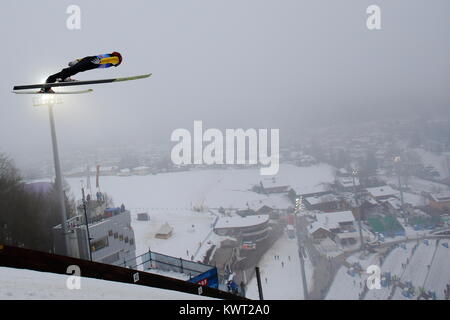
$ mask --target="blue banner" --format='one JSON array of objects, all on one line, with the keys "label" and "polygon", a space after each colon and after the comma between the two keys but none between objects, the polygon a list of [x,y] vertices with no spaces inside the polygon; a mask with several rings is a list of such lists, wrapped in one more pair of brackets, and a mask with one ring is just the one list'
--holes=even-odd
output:
[{"label": "blue banner", "polygon": [[190,279],[189,282],[199,284],[203,286],[206,286],[218,289],[218,277],[217,268],[213,268],[195,277]]}]

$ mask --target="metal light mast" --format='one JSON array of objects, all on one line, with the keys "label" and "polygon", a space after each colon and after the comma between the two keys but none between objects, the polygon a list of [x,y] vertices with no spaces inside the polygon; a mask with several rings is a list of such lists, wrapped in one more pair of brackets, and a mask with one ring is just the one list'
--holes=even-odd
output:
[{"label": "metal light mast", "polygon": [[44,96],[37,98],[33,100],[33,106],[48,106],[49,120],[50,124],[52,145],[53,155],[55,174],[55,188],[57,193],[59,210],[60,211],[62,231],[64,242],[65,252],[67,256],[71,256],[71,252],[68,238],[67,217],[66,209],[65,204],[65,195],[64,195],[60,162],[58,150],[54,116],[53,113],[53,106],[56,104],[62,104],[63,102],[61,98],[57,98],[52,95],[48,96]]},{"label": "metal light mast", "polygon": [[403,210],[404,202],[403,191],[402,189],[400,173],[400,164],[401,160],[400,156],[396,156],[394,159],[394,163],[396,164],[396,169],[398,180],[398,186],[400,191],[401,203],[402,208]]},{"label": "metal light mast", "polygon": [[[294,212],[295,221],[294,219],[295,231],[295,233],[297,238],[298,250],[301,268],[302,282],[302,286],[303,290],[304,300],[308,300],[308,292],[306,275],[305,266],[304,255],[305,253],[304,242],[306,235],[307,234],[303,234],[300,238],[298,227],[297,224],[302,222],[297,221],[297,213],[304,210],[303,198],[301,197],[297,199],[296,200],[296,204]],[[300,216],[300,220],[301,219],[305,218],[302,216]]]},{"label": "metal light mast", "polygon": [[357,196],[355,178],[358,174],[358,170],[354,168],[352,171],[353,187],[354,197],[355,205],[355,209],[357,213],[358,219],[358,225],[360,238],[361,248],[364,249],[364,244],[362,232],[361,213],[360,211],[358,198]]}]

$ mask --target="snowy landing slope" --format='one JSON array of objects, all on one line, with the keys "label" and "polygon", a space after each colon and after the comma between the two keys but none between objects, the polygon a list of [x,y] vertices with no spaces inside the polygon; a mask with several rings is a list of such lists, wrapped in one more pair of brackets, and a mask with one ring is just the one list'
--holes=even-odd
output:
[{"label": "snowy landing slope", "polygon": [[113,282],[88,278],[81,278],[81,290],[71,290],[67,288],[66,283],[68,276],[56,274],[39,272],[35,271],[0,267],[0,300],[18,299],[39,300],[45,299],[56,300],[101,300],[105,299],[116,300],[189,300],[193,299],[197,300],[210,300],[211,298],[174,291]]}]

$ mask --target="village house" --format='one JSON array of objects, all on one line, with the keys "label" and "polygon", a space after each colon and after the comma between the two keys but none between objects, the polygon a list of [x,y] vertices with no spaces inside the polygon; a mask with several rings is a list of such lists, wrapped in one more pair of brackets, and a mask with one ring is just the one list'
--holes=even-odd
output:
[{"label": "village house", "polygon": [[326,184],[320,184],[312,187],[310,186],[305,187],[305,186],[298,187],[300,186],[294,186],[289,189],[288,193],[288,197],[295,203],[295,200],[301,197],[318,196],[330,193],[329,188]]},{"label": "village house", "polygon": [[[327,213],[323,212],[317,213],[315,216],[316,221],[310,225],[308,231],[315,242],[319,244],[326,239],[330,239],[340,246],[344,248],[358,243],[359,237],[360,237],[359,232],[355,218],[351,211],[341,211],[339,212],[331,212]],[[368,238],[367,232],[363,232],[363,237]]]},{"label": "village house", "polygon": [[335,183],[336,190],[340,192],[353,192],[355,189],[358,190],[361,188],[359,178],[355,177],[356,178],[350,177],[337,177]]},{"label": "village house", "polygon": [[390,214],[397,215],[401,213],[402,211],[401,212],[402,207],[401,202],[398,198],[394,197],[390,197],[386,199],[384,199],[379,201],[385,211]]},{"label": "village house", "polygon": [[395,190],[391,187],[387,185],[385,185],[378,187],[374,187],[368,188],[366,189],[369,195],[373,197],[376,200],[386,200],[390,198],[398,198],[397,195],[397,191]]},{"label": "village house", "polygon": [[332,192],[327,192],[327,193],[319,195],[303,197],[303,202],[306,209],[311,210],[317,210],[326,212],[337,211],[347,209],[347,204],[344,199],[339,198],[337,195]]},{"label": "village house", "polygon": [[290,188],[289,185],[282,182],[277,181],[275,178],[267,178],[262,181],[260,181],[259,185],[254,186],[253,190],[256,192],[260,193],[269,194],[284,193],[288,193]]},{"label": "village house", "polygon": [[429,206],[435,209],[437,209],[446,212],[450,212],[450,193],[441,193],[435,194],[437,193],[432,193],[430,194],[429,195]]}]

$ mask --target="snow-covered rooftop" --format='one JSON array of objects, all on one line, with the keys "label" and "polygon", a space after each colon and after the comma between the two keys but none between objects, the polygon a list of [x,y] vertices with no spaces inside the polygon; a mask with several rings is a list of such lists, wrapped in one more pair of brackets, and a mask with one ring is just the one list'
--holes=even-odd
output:
[{"label": "snow-covered rooftop", "polygon": [[138,166],[140,167],[136,167],[131,170],[134,171],[146,170],[150,169],[149,167],[145,166]]},{"label": "snow-covered rooftop", "polygon": [[215,227],[215,229],[233,228],[243,228],[258,225],[265,223],[269,221],[269,215],[251,215],[253,216],[239,217],[241,216],[227,217],[221,217],[218,221]]},{"label": "snow-covered rooftop", "polygon": [[450,192],[444,192],[442,193],[435,193],[431,194],[431,198],[432,197],[434,201],[439,202],[450,202]]},{"label": "snow-covered rooftop", "polygon": [[392,188],[390,186],[384,185],[386,186],[368,188],[366,189],[372,196],[376,198],[378,197],[391,196],[396,195],[396,191]]},{"label": "snow-covered rooftop", "polygon": [[288,187],[289,185],[289,184],[286,179],[282,179],[273,177],[271,178],[264,178],[261,182],[264,188],[271,188],[284,187]]},{"label": "snow-covered rooftop", "polygon": [[271,195],[267,197],[262,199],[249,201],[247,203],[249,208],[256,211],[257,210],[264,206],[267,206],[273,209],[286,209],[290,207],[294,207],[290,199],[285,195]]},{"label": "snow-covered rooftop", "polygon": [[313,205],[317,205],[317,204],[330,202],[339,201],[338,197],[336,195],[332,194],[324,194],[326,195],[316,196],[307,197],[303,198],[310,204]]},{"label": "snow-covered rooftop", "polygon": [[398,198],[392,197],[391,197],[387,199],[382,201],[382,202],[386,202],[390,204],[393,208],[398,209],[402,208],[401,207],[401,202]]},{"label": "snow-covered rooftop", "polygon": [[321,184],[313,185],[300,185],[292,186],[291,189],[294,190],[295,194],[298,195],[310,194],[314,193],[318,193],[328,191],[328,187],[327,184],[323,183],[319,183]]},{"label": "snow-covered rooftop", "polygon": [[352,211],[340,211],[342,212],[319,213],[315,214],[317,221],[311,224],[310,232],[313,232],[319,228],[323,228],[327,230],[332,229],[339,228],[339,223],[350,222],[354,222],[355,220]]},{"label": "snow-covered rooftop", "polygon": [[[336,180],[341,186],[346,187],[352,187],[353,185],[353,178],[351,177],[339,177]],[[359,183],[359,178],[356,177],[354,180],[355,186],[359,186],[360,182]]]}]

